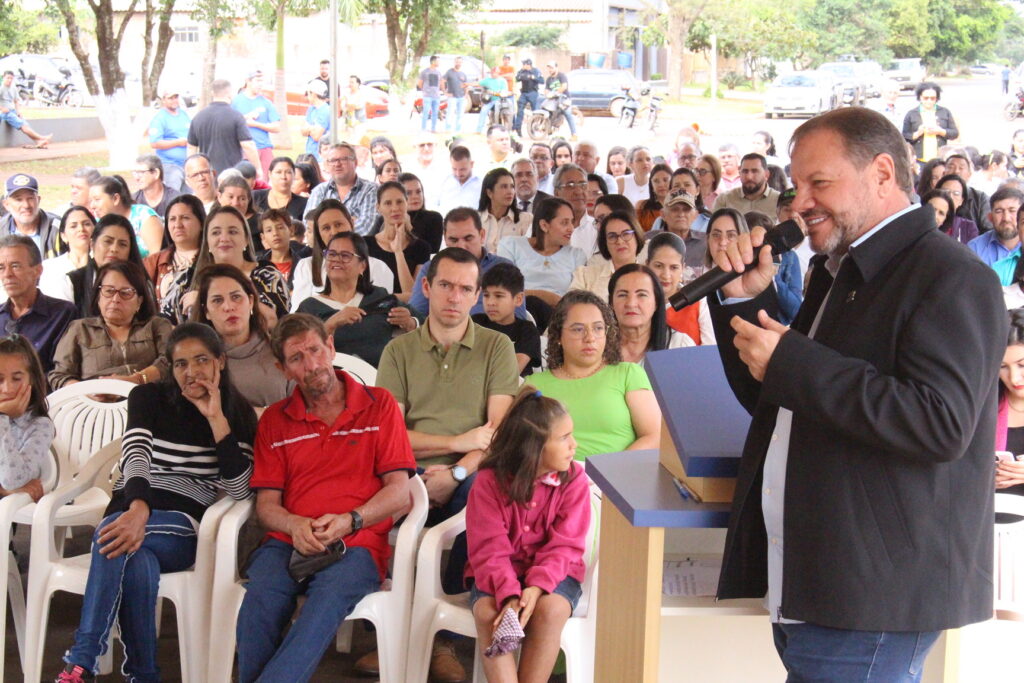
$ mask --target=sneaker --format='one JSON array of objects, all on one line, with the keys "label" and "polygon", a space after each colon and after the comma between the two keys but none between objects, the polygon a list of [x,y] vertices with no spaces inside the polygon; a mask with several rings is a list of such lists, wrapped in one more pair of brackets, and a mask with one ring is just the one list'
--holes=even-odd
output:
[{"label": "sneaker", "polygon": [[81,666],[68,664],[65,669],[61,672],[55,680],[55,683],[82,683],[94,681],[94,676]]},{"label": "sneaker", "polygon": [[458,683],[466,680],[466,672],[457,657],[452,643],[438,639],[434,643],[429,671],[431,680],[435,683]]}]

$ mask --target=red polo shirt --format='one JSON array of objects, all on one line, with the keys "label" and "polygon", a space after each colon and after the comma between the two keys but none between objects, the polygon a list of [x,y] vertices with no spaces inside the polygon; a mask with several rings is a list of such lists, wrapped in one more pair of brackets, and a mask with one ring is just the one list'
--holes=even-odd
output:
[{"label": "red polo shirt", "polygon": [[[256,439],[254,471],[250,487],[277,489],[283,491],[283,505],[291,513],[314,519],[324,514],[347,513],[372,498],[383,486],[381,477],[388,472],[403,470],[413,474],[416,467],[403,417],[394,398],[386,389],[364,386],[342,371],[336,373],[345,384],[346,406],[331,426],[307,411],[301,391],[297,387],[291,396],[269,407],[260,419]],[[387,519],[343,539],[349,547],[365,547],[372,553],[383,578],[390,552],[388,536],[393,520]],[[291,544],[290,536],[279,532],[270,532],[269,536]]]}]

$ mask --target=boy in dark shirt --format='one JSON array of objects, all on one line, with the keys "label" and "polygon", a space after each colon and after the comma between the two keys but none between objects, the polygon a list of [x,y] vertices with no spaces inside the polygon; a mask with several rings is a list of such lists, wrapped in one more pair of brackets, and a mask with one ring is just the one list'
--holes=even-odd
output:
[{"label": "boy in dark shirt", "polygon": [[525,285],[524,277],[519,269],[511,263],[497,263],[484,273],[481,284],[483,292],[483,302],[485,313],[472,316],[473,321],[484,327],[506,334],[513,342],[520,374],[524,377],[532,373],[533,368],[541,366],[540,336],[536,327],[531,321],[515,318],[515,311],[523,302]]}]

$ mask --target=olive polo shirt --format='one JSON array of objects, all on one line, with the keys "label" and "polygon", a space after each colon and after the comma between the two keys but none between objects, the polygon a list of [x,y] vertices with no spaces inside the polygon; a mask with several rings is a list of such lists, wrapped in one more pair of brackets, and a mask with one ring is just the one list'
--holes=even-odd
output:
[{"label": "olive polo shirt", "polygon": [[[487,420],[487,399],[494,395],[515,395],[518,390],[518,371],[513,344],[506,335],[482,327],[471,321],[463,338],[447,350],[430,335],[428,322],[414,331],[394,339],[385,348],[380,361],[376,385],[390,391],[405,410],[406,429],[437,435],[457,435],[485,424]],[[454,454],[417,460],[421,466],[454,463],[459,457]]]}]

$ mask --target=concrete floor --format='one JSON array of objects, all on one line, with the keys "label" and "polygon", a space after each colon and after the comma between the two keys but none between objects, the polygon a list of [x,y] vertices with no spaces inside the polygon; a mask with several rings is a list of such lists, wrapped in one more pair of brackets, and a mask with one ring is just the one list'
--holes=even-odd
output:
[{"label": "concrete floor", "polygon": [[[44,681],[52,681],[63,666],[61,657],[72,642],[82,602],[82,597],[65,593],[56,593],[51,604],[43,665]],[[352,653],[339,653],[329,648],[312,679],[313,683],[366,683],[375,679],[360,676],[352,671],[352,666],[357,659],[375,646],[373,632],[356,624],[353,637]],[[158,649],[158,660],[164,683],[180,683],[181,676],[174,609],[168,601],[164,603]],[[13,625],[8,617],[5,647],[5,682],[23,681],[23,677]],[[15,546],[24,580],[27,568],[29,529],[21,526],[15,534]],[[89,552],[90,529],[77,529],[74,537],[67,542],[65,553],[71,555]],[[463,638],[457,646],[460,658],[468,673],[472,672],[472,651],[475,641]],[[118,646],[114,661],[115,674],[97,677],[97,681],[120,681],[119,669],[123,659]]]}]

